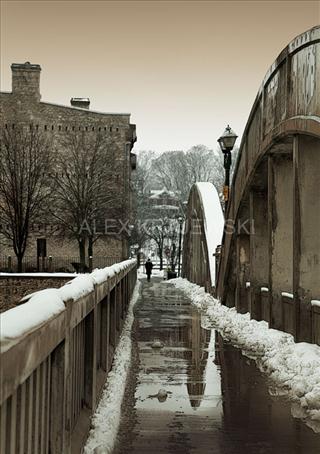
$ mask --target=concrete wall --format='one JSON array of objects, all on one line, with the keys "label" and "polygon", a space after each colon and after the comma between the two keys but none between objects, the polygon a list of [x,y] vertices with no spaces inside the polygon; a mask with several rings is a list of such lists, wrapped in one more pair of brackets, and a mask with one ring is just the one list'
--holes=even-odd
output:
[{"label": "concrete wall", "polygon": [[253,229],[250,236],[250,275],[249,279],[250,285],[250,291],[249,310],[253,318],[260,320],[261,318],[261,286],[268,287],[269,273],[269,259],[268,226],[268,196],[266,190],[262,191],[253,189],[250,193],[250,219]]},{"label": "concrete wall", "polygon": [[320,170],[320,140],[311,137],[303,136],[296,136],[294,144],[294,249],[293,261],[294,265],[293,284],[293,291],[295,300],[297,323],[296,327],[297,335],[301,340],[311,341],[312,336],[311,315],[311,310],[310,301],[314,299],[320,299],[320,222],[320,197],[319,192]]},{"label": "concrete wall", "polygon": [[59,288],[74,278],[72,276],[68,277],[58,277],[53,275],[51,276],[41,277],[36,275],[32,276],[26,276],[20,275],[6,276],[0,275],[0,312],[10,309],[18,304],[22,298],[36,291],[48,288]]},{"label": "concrete wall", "polygon": [[269,211],[268,215],[270,219],[269,225],[270,229],[269,236],[270,266],[269,285],[271,301],[271,326],[277,329],[282,329],[281,292],[292,292],[292,286],[293,268],[292,264],[293,250],[293,176],[292,157],[274,156],[269,159],[269,180],[270,184],[268,189],[269,195]]}]

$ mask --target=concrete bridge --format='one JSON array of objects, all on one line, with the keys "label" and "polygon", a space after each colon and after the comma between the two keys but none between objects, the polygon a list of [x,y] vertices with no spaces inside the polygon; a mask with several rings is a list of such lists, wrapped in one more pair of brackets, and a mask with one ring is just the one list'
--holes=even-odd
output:
[{"label": "concrete bridge", "polygon": [[[295,336],[296,340],[320,343],[320,312],[315,300],[320,300],[320,94],[320,27],[316,27],[297,37],[281,53],[269,70],[260,88],[250,114],[243,136],[232,184],[220,254],[217,276],[210,276],[215,283],[215,294],[229,307],[235,306],[239,312],[250,311],[252,318],[267,320],[271,327],[287,331]],[[215,248],[208,249],[208,240],[204,231],[199,235],[190,227],[185,237],[184,275],[192,281],[209,288],[210,264]],[[209,215],[208,209],[202,205],[200,190],[196,187],[191,190],[188,208],[188,225],[192,224],[195,217],[203,227]],[[212,200],[212,211],[217,204],[216,200]],[[217,224],[221,223],[218,215]]]}]

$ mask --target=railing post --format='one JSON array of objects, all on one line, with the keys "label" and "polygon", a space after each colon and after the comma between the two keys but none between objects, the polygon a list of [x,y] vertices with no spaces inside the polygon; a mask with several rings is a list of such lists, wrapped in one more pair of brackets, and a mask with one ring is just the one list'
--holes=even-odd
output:
[{"label": "railing post", "polygon": [[101,366],[104,371],[108,373],[109,367],[109,354],[110,332],[110,291],[104,300],[99,304],[102,304],[101,309],[101,325],[102,329],[100,334],[102,339],[101,344]]},{"label": "railing post", "polygon": [[88,314],[85,320],[85,386],[84,395],[85,405],[94,412],[96,405],[96,382],[97,360],[97,306],[95,305],[94,309]]},{"label": "railing post", "polygon": [[51,273],[52,271],[52,258],[51,254],[48,258],[48,272]]},{"label": "railing post", "polygon": [[119,338],[121,329],[121,294],[120,281],[116,286],[116,310],[115,308],[116,314],[116,325],[117,339],[117,343]]},{"label": "railing post", "polygon": [[122,325],[123,325],[125,318],[126,314],[126,310],[125,291],[125,284],[124,279],[125,281],[125,276],[121,279],[120,284],[120,295],[121,305],[121,309]]},{"label": "railing post", "polygon": [[10,256],[8,256],[8,272],[12,272],[12,257]]},{"label": "railing post", "polygon": [[69,366],[69,362],[68,358],[69,352],[69,336],[67,336],[63,342],[53,351],[51,361],[51,408],[49,446],[49,453],[54,454],[69,453],[71,448],[70,443],[70,430],[68,430],[67,423],[68,408],[67,403],[67,389]]},{"label": "railing post", "polygon": [[116,325],[116,287],[114,287],[110,293],[109,298],[109,316],[110,314],[109,321],[109,350],[108,354],[109,362],[109,366],[111,366],[113,358],[114,351],[116,347],[117,340]]},{"label": "railing post", "polygon": [[256,320],[258,321],[262,320],[261,309],[261,287],[250,283],[249,296],[249,301],[248,306],[251,318]]},{"label": "railing post", "polygon": [[128,287],[128,274],[126,274],[125,279],[125,296],[126,312],[127,312],[129,305],[130,301]]}]

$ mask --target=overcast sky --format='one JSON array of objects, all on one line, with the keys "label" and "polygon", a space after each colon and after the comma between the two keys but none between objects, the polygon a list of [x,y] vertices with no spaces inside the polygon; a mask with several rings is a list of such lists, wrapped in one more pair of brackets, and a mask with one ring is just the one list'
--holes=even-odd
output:
[{"label": "overcast sky", "polygon": [[200,143],[215,148],[217,139],[228,122],[241,137],[257,91],[268,68],[280,52],[295,36],[320,23],[320,1],[140,1],[118,2],[104,1],[1,1],[1,90],[11,91],[11,77],[10,64],[28,61],[42,65],[41,88],[42,100],[69,105],[70,97],[90,97],[92,109],[107,112],[131,112],[131,122],[137,124],[137,150],[148,149],[159,151],[185,149]]}]

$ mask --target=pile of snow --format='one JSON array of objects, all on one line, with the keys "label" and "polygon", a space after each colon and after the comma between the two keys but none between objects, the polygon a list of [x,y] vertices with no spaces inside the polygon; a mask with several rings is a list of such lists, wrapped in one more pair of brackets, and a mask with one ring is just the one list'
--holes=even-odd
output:
[{"label": "pile of snow", "polygon": [[152,271],[152,276],[156,277],[160,277],[162,278],[164,277],[164,273],[165,273],[164,269],[162,270],[158,270],[156,269]]},{"label": "pile of snow", "polygon": [[94,285],[104,281],[135,263],[135,260],[127,260],[103,269],[94,270],[91,274],[83,274],[77,275],[74,279],[58,289],[45,289],[28,295],[20,301],[24,303],[2,313],[0,317],[0,338],[1,346],[10,340],[19,338],[31,330],[38,327],[65,310],[65,302],[71,299],[76,300],[87,295],[94,290]]},{"label": "pile of snow", "polygon": [[126,269],[135,263],[136,263],[136,259],[129,259],[118,263],[117,263],[109,267],[106,267],[102,269],[97,269],[92,272],[91,275],[93,279],[96,284],[99,284],[107,280],[107,279],[112,277],[118,273]]},{"label": "pile of snow", "polygon": [[211,282],[212,286],[215,286],[215,256],[212,254],[215,254],[217,246],[221,245],[224,227],[224,218],[218,193],[213,184],[209,182],[200,182],[196,184],[201,199],[204,216],[204,225],[208,251]]},{"label": "pile of snow", "polygon": [[15,307],[2,313],[0,317],[0,337],[1,347],[7,341],[20,337],[33,328],[41,325],[51,318],[57,315],[61,312],[65,310],[65,306],[58,289],[46,289],[34,293],[27,303]]},{"label": "pile of snow", "polygon": [[[163,269],[164,270],[153,269],[152,272],[151,278],[154,277],[159,277],[164,278],[165,276],[165,270]],[[147,278],[147,276],[145,272],[144,268],[140,267],[138,271],[138,278],[141,279]]]},{"label": "pile of snow", "polygon": [[291,293],[285,292],[281,292],[281,295],[284,297],[288,298],[293,299],[293,294]]},{"label": "pile of snow", "polygon": [[229,340],[235,347],[240,348],[246,356],[253,358],[261,371],[267,373],[277,388],[281,388],[281,392],[287,395],[297,405],[294,415],[304,419],[306,423],[316,432],[320,432],[320,346],[307,343],[295,343],[292,335],[276,330],[268,328],[268,323],[250,319],[250,314],[239,314],[235,309],[224,306],[210,295],[203,288],[191,283],[185,279],[179,278],[165,282],[174,285],[185,292],[192,302],[196,306],[207,315],[211,328],[217,329],[225,339]]},{"label": "pile of snow", "polygon": [[69,282],[59,289],[60,294],[63,301],[67,301],[71,299],[77,300],[78,299],[89,294],[89,293],[93,292],[94,288],[94,280],[92,274],[84,274],[76,276],[76,278]]},{"label": "pile of snow", "polygon": [[122,332],[119,343],[117,347],[111,371],[109,372],[102,396],[96,411],[91,420],[91,428],[84,450],[84,454],[95,453],[111,453],[115,443],[121,416],[121,406],[125,390],[127,376],[131,359],[131,350],[132,346],[131,335],[131,331],[134,318],[133,309],[136,302],[138,300],[141,282],[137,281],[129,307],[128,312]]}]

